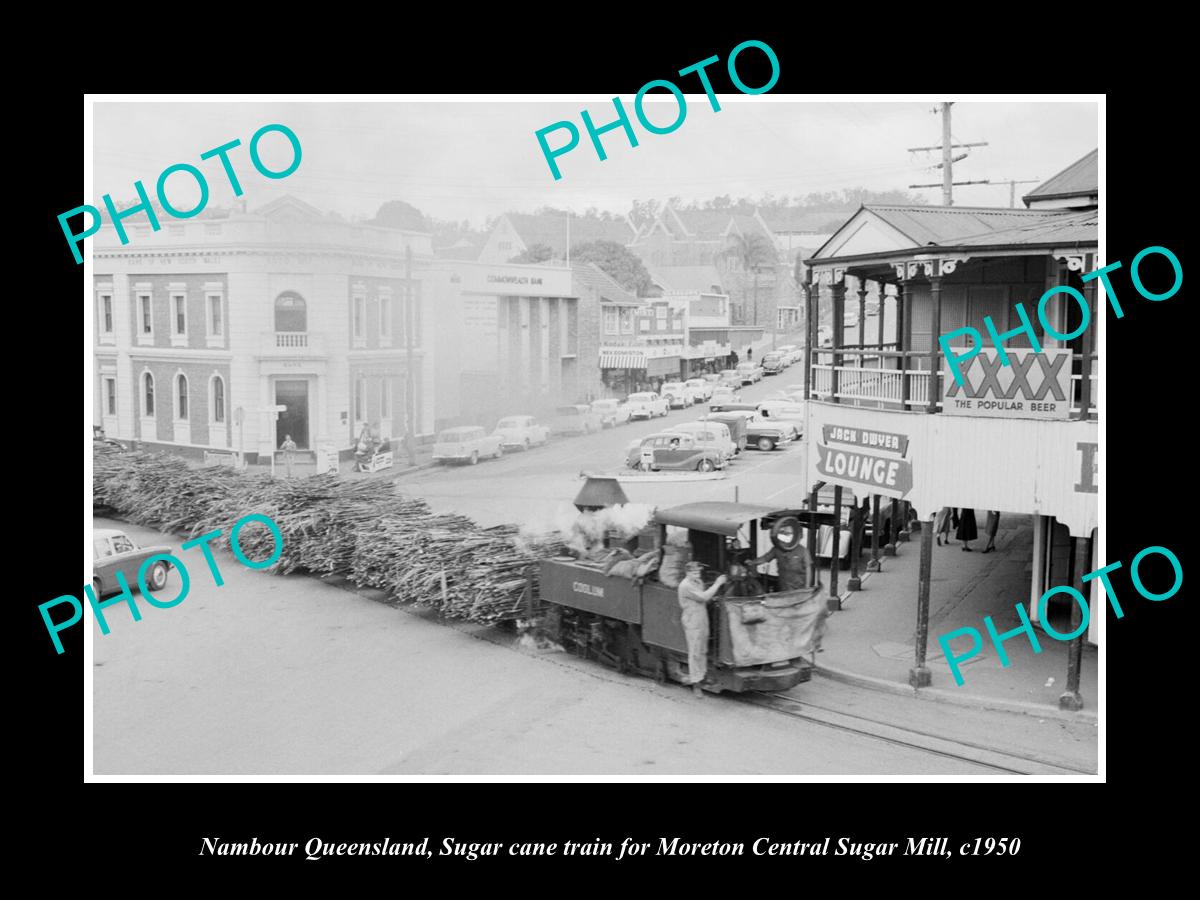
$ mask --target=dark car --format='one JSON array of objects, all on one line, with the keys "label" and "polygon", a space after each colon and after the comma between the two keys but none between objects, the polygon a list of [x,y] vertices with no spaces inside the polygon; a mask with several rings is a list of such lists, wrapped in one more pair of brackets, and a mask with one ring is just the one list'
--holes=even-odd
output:
[{"label": "dark car", "polygon": [[[120,571],[132,591],[138,589],[138,575],[143,562],[151,556],[172,552],[169,546],[140,547],[123,532],[111,529],[96,529],[93,534],[94,558],[92,587],[98,599],[121,590],[115,574]],[[166,584],[171,564],[163,560],[158,560],[146,571],[145,580],[151,590],[161,590]]]},{"label": "dark car", "polygon": [[793,423],[767,421],[755,416],[746,419],[747,435],[747,445],[761,451],[770,451],[792,442],[797,436],[797,430]]}]

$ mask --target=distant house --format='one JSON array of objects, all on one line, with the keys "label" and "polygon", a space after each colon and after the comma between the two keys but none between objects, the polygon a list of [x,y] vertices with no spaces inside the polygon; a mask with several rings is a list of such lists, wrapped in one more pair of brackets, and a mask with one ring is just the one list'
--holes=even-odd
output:
[{"label": "distant house", "polygon": [[550,213],[532,214],[510,212],[502,215],[493,228],[478,256],[479,261],[487,263],[504,263],[538,244],[552,248],[554,259],[565,259],[568,245],[572,246],[597,240],[608,240],[627,247],[638,232],[627,218],[605,220],[593,217]]},{"label": "distant house", "polygon": [[1098,192],[1098,151],[1094,150],[1089,153],[1035,188],[1021,199],[1029,209],[1084,209],[1098,206],[1099,201]]}]

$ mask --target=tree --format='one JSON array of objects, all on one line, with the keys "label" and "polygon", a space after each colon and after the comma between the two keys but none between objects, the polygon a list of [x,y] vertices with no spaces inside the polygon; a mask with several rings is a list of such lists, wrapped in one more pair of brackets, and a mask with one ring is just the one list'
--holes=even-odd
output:
[{"label": "tree", "polygon": [[753,272],[753,325],[757,325],[758,299],[758,277],[760,268],[774,265],[777,260],[776,249],[770,240],[760,232],[754,231],[746,234],[735,232],[729,235],[730,245],[722,255],[725,259],[738,262],[743,272]]},{"label": "tree", "polygon": [[389,200],[380,206],[374,218],[369,220],[368,224],[393,228],[416,231],[429,231],[429,225],[424,215],[415,207],[401,200]]},{"label": "tree", "polygon": [[645,296],[653,286],[650,275],[641,259],[626,247],[614,241],[597,240],[572,246],[571,251],[572,262],[588,263],[592,262],[624,288],[638,296]]},{"label": "tree", "polygon": [[551,247],[543,243],[535,243],[517,255],[509,259],[508,262],[513,263],[539,263],[547,261],[554,257],[554,252]]}]

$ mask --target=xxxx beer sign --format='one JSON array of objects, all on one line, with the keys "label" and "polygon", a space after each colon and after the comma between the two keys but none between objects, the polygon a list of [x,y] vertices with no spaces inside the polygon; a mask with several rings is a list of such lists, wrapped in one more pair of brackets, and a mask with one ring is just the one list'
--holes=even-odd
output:
[{"label": "xxxx beer sign", "polygon": [[1067,349],[1049,349],[1038,352],[1028,349],[1007,349],[1009,364],[1004,366],[997,349],[982,349],[966,363],[961,362],[964,383],[960,385],[955,379],[948,362],[944,360],[942,412],[948,415],[1049,419],[1069,419],[1071,404],[1071,351]]},{"label": "xxxx beer sign", "polygon": [[828,482],[854,488],[868,487],[870,493],[902,498],[913,488],[913,465],[905,458],[909,444],[908,437],[902,434],[826,423],[821,429],[821,442],[817,446],[818,455],[817,470]]}]

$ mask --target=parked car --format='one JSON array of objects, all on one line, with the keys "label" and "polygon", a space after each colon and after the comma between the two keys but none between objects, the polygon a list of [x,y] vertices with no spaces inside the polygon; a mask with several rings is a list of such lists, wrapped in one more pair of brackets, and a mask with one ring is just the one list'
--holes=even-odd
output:
[{"label": "parked car", "polygon": [[627,449],[626,462],[630,468],[642,467],[643,459],[648,459],[651,470],[676,470],[708,472],[724,468],[725,457],[718,447],[703,444],[692,434],[677,432],[665,432],[649,435],[632,442]]},{"label": "parked car", "polygon": [[759,404],[754,402],[744,401],[738,399],[727,401],[715,401],[709,405],[710,412],[721,412],[736,411],[751,414],[757,414]]},{"label": "parked car", "polygon": [[714,388],[720,383],[721,377],[720,373],[706,373],[700,377],[713,388]]},{"label": "parked car", "polygon": [[703,378],[695,378],[687,380],[686,385],[692,388],[695,396],[697,403],[708,401],[711,397],[714,385]]},{"label": "parked car", "polygon": [[501,445],[503,449],[514,448],[528,449],[532,446],[546,444],[549,439],[549,429],[545,426],[538,424],[533,416],[523,415],[503,417],[498,423],[494,433],[501,438]]},{"label": "parked car", "polygon": [[588,404],[574,404],[557,407],[554,414],[549,423],[551,433],[555,435],[588,434],[603,429],[601,417]]},{"label": "parked car", "polygon": [[729,431],[735,454],[739,454],[747,447],[747,423],[752,414],[738,411],[711,413],[706,417],[706,422],[724,424]]},{"label": "parked car", "polygon": [[627,423],[630,419],[630,409],[628,405],[614,398],[594,400],[591,405],[592,410],[600,417],[602,427],[613,427],[617,425]]},{"label": "parked car", "polygon": [[753,384],[762,380],[763,376],[763,369],[755,363],[750,362],[740,363],[736,368],[741,384]]},{"label": "parked car", "polygon": [[[139,547],[125,532],[112,529],[96,529],[93,533],[93,548],[94,554],[92,588],[97,599],[122,590],[116,576],[119,571],[131,589],[139,589],[138,574],[145,560],[157,554],[172,553],[172,548],[164,545],[160,546]],[[158,560],[145,572],[145,582],[152,591],[161,590],[166,584],[171,566],[166,560]]]},{"label": "parked car", "polygon": [[719,378],[718,384],[741,389],[743,383],[739,372],[735,369],[728,369],[720,371],[718,378]]},{"label": "parked car", "polygon": [[503,453],[500,435],[495,433],[489,435],[484,428],[476,426],[461,426],[444,430],[438,434],[432,453],[433,462],[468,462],[473,465],[478,463],[480,458],[499,458]]},{"label": "parked car", "polygon": [[717,387],[713,392],[709,399],[709,407],[710,411],[716,411],[730,403],[735,403],[740,401],[740,392],[730,387]]},{"label": "parked car", "polygon": [[783,421],[795,424],[798,434],[803,434],[807,405],[786,400],[765,400],[759,404],[758,414],[762,419],[775,422]]},{"label": "parked car", "polygon": [[685,408],[694,404],[695,400],[695,391],[684,382],[676,381],[662,383],[660,394],[666,399],[670,408]]},{"label": "parked car", "polygon": [[683,423],[672,427],[670,431],[691,434],[702,446],[711,446],[719,450],[727,461],[732,459],[737,454],[737,448],[732,439],[729,427],[722,422],[704,420]]},{"label": "parked car", "polygon": [[762,358],[761,365],[764,375],[776,375],[783,371],[786,365],[784,353],[777,351],[773,351],[765,354]]},{"label": "parked car", "polygon": [[776,351],[782,354],[785,366],[789,366],[793,364],[799,359],[800,349],[797,345],[786,344],[778,347]]},{"label": "parked car", "polygon": [[666,416],[669,411],[669,406],[666,400],[654,392],[639,392],[630,395],[627,402],[629,406],[631,419],[643,418],[649,419],[655,416]]},{"label": "parked car", "polygon": [[761,451],[770,451],[790,443],[795,439],[796,430],[791,423],[781,422],[769,422],[755,415],[750,417],[746,422],[747,430],[747,447],[752,447]]},{"label": "parked car", "polygon": [[828,347],[832,346],[833,331],[831,326],[821,324],[818,328],[818,345],[822,347]]}]

